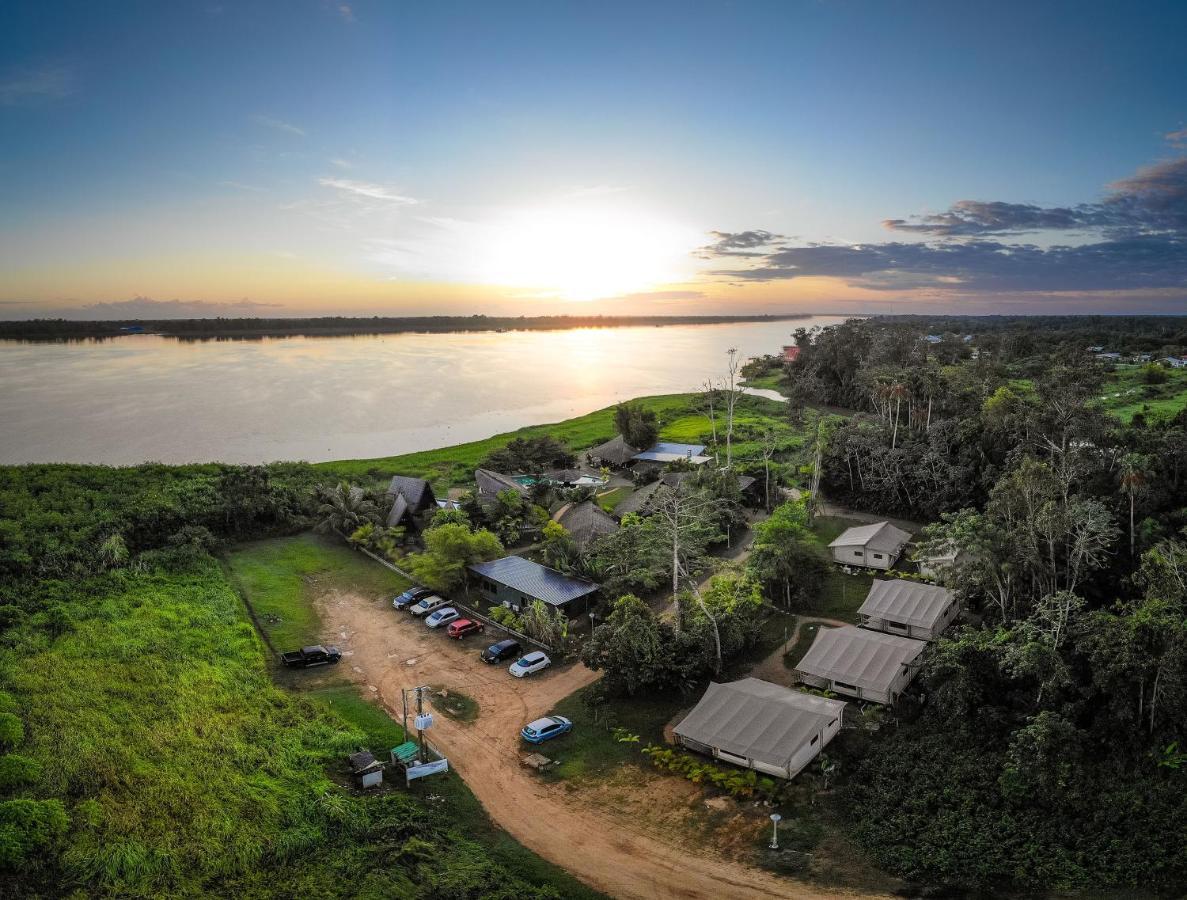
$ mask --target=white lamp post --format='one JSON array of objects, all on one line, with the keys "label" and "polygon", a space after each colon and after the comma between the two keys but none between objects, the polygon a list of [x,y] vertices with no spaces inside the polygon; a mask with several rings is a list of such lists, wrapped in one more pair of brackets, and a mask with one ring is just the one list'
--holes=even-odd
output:
[{"label": "white lamp post", "polygon": [[769,849],[774,850],[778,850],[778,824],[781,820],[782,816],[778,813],[773,813],[769,816],[773,824],[773,831],[772,840],[769,845]]}]

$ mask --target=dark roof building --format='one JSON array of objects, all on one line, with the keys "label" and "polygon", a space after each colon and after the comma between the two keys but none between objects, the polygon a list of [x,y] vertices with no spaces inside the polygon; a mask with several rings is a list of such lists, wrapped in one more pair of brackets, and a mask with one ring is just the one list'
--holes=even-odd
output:
[{"label": "dark roof building", "polygon": [[479,590],[489,601],[507,606],[517,613],[537,599],[572,616],[585,612],[590,597],[600,588],[596,583],[567,575],[522,557],[508,556],[498,560],[474,564],[467,568],[478,577]]},{"label": "dark roof building", "polygon": [[618,525],[615,519],[590,500],[567,506],[556,516],[556,520],[568,531],[578,550],[583,553],[588,551],[597,539],[617,531]]},{"label": "dark roof building", "polygon": [[510,476],[490,470],[480,468],[475,470],[475,476],[478,498],[482,501],[489,502],[495,500],[498,494],[508,489],[524,495],[528,494],[528,488]]},{"label": "dark roof building", "polygon": [[644,516],[649,515],[652,511],[651,505],[660,490],[665,487],[662,481],[656,481],[638,488],[615,507],[614,514],[620,521],[625,516],[632,513]]},{"label": "dark roof building", "polygon": [[437,502],[430,484],[424,479],[397,475],[392,478],[387,491],[388,496],[393,497],[393,504],[386,523],[390,527],[411,523],[412,517],[419,515],[426,511],[437,507]]},{"label": "dark roof building", "polygon": [[622,435],[618,435],[612,439],[587,451],[589,459],[599,464],[616,467],[627,465],[635,455],[639,453],[638,449],[628,444]]}]

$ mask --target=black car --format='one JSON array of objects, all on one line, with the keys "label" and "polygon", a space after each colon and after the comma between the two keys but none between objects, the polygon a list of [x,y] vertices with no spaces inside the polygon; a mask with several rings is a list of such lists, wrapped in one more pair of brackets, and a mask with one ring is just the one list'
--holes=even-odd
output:
[{"label": "black car", "polygon": [[303,648],[299,650],[282,653],[281,660],[284,666],[294,668],[306,668],[315,666],[336,664],[340,661],[342,654],[337,647],[325,647],[320,644]]},{"label": "black car", "polygon": [[480,653],[480,658],[485,662],[493,664],[519,655],[522,649],[518,641],[507,639],[489,646]]},{"label": "black car", "polygon": [[398,610],[403,610],[408,608],[422,599],[432,595],[434,591],[421,587],[419,588],[411,588],[395,598],[392,603],[393,607]]}]

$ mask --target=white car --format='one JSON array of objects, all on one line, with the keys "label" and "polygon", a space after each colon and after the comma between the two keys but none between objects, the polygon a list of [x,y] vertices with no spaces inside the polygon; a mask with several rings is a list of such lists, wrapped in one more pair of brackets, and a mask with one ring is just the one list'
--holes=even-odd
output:
[{"label": "white car", "polygon": [[550,666],[551,662],[548,656],[540,651],[534,651],[521,657],[509,667],[509,673],[516,677],[521,677],[538,672]]},{"label": "white car", "polygon": [[436,595],[431,595],[414,604],[410,609],[411,615],[420,617],[434,612],[448,605],[448,600]]},{"label": "white car", "polygon": [[425,621],[426,626],[434,629],[450,623],[461,617],[459,613],[454,607],[443,607],[430,614]]}]

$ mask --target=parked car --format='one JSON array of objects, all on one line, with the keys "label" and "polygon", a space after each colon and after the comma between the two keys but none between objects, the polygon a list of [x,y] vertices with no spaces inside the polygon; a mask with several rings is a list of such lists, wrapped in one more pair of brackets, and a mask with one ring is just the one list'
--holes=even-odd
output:
[{"label": "parked car", "polygon": [[509,667],[509,673],[516,677],[521,677],[541,671],[551,664],[549,657],[541,651],[534,651],[521,657]]},{"label": "parked car", "polygon": [[450,623],[460,618],[460,614],[454,607],[446,607],[440,608],[428,615],[425,621],[426,626],[434,629]]},{"label": "parked car", "polygon": [[494,644],[481,651],[480,659],[488,664],[492,664],[516,657],[520,654],[522,647],[518,641],[511,639],[505,639]]},{"label": "parked car", "polygon": [[415,603],[427,597],[432,596],[433,592],[427,588],[419,587],[411,588],[393,599],[392,604],[394,609],[401,610],[405,610]]},{"label": "parked car", "polygon": [[572,721],[562,716],[547,716],[529,723],[521,731],[521,737],[530,743],[539,744],[564,734],[572,730]]},{"label": "parked car", "polygon": [[433,594],[419,600],[408,609],[413,616],[421,617],[429,614],[448,605],[448,600],[437,595]]},{"label": "parked car", "polygon": [[472,633],[480,633],[484,631],[484,627],[482,623],[467,619],[459,619],[449,624],[446,632],[448,637],[460,639]]},{"label": "parked car", "polygon": [[281,662],[287,667],[304,668],[338,663],[342,655],[339,649],[335,647],[325,647],[321,645],[306,646],[299,650],[281,653]]}]

